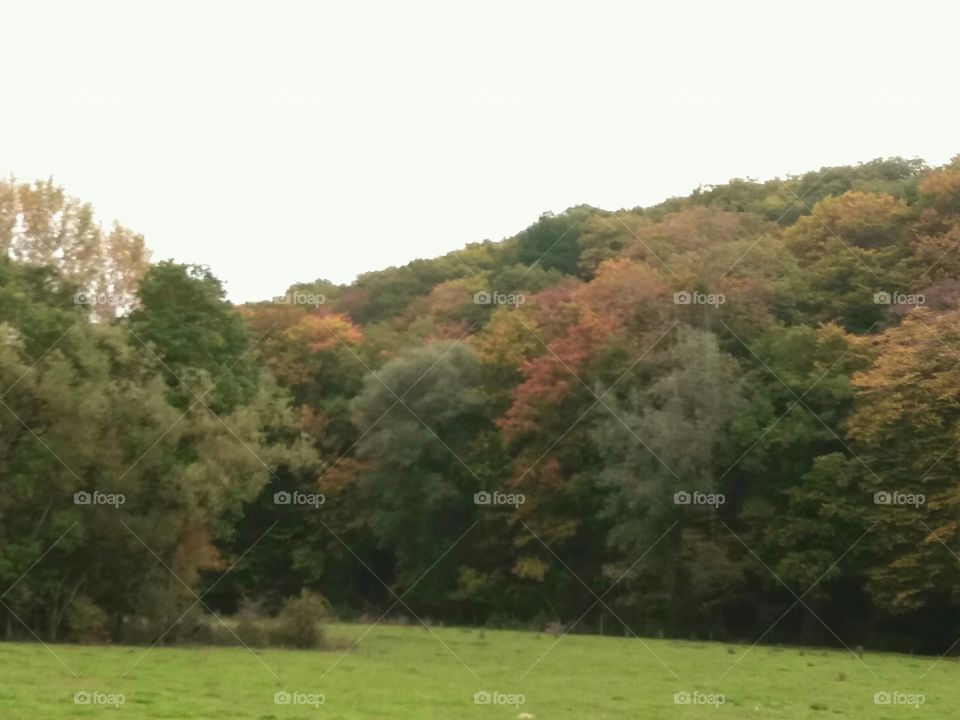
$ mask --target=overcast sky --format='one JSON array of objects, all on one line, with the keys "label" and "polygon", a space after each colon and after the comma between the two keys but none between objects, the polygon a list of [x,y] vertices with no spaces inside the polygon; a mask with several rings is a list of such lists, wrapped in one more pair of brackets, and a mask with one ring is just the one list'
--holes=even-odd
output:
[{"label": "overcast sky", "polygon": [[156,258],[209,264],[237,302],[279,295],[290,283],[323,277],[345,283],[361,272],[434,256],[476,240],[504,238],[532,223],[541,212],[586,203],[608,209],[645,205],[735,176],[764,178],[887,155],[918,156],[939,165],[960,151],[956,31],[960,14],[953,3],[723,2],[432,2],[51,2],[0,0],[0,46],[4,60],[0,114],[0,173],[31,179],[52,176],[72,194],[92,202],[106,221],[116,218],[144,235]]}]

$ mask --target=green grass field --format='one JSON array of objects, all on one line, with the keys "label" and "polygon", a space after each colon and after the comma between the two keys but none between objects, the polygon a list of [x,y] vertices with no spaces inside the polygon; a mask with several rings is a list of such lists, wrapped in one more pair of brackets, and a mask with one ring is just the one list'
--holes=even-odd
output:
[{"label": "green grass field", "polygon": [[[328,718],[332,720],[432,720],[534,717],[538,720],[653,718],[857,718],[954,717],[960,702],[957,660],[885,654],[866,654],[862,661],[848,652],[792,648],[733,646],[722,644],[582,636],[556,637],[524,632],[478,630],[389,626],[333,625],[328,632],[346,647],[360,639],[352,651],[256,651],[256,656],[244,648],[174,648],[50,646],[49,651],[39,644],[0,643],[0,719],[37,720],[90,717],[211,719]],[[676,692],[723,694],[723,704],[675,704]],[[483,692],[523,695],[523,704],[475,704],[474,693]],[[876,692],[903,693],[898,704],[875,704]],[[300,693],[301,704],[275,704],[277,693]],[[101,693],[91,705],[74,703],[77,692]],[[911,692],[924,694],[920,707],[903,703]]]}]

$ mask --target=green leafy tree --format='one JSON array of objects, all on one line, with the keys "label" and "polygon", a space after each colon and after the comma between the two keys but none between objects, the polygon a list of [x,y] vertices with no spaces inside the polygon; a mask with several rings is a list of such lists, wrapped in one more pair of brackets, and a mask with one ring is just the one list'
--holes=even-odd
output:
[{"label": "green leafy tree", "polygon": [[517,261],[525,265],[532,266],[537,265],[547,270],[556,270],[567,275],[576,275],[578,271],[580,248],[578,242],[581,224],[594,211],[587,206],[572,208],[559,215],[545,213],[538,221],[517,236],[514,250]]},{"label": "green leafy tree", "polygon": [[[382,546],[391,548],[396,559],[395,584],[399,590],[413,584],[470,526],[478,511],[473,502],[473,494],[483,488],[484,480],[471,469],[476,460],[477,436],[490,424],[484,401],[479,392],[479,363],[474,353],[464,344],[439,343],[409,350],[388,362],[375,376],[366,378],[363,389],[354,402],[356,426],[369,429],[360,440],[358,456],[368,465],[361,475],[371,526]],[[416,588],[416,596],[439,602],[444,579],[457,564],[449,562],[431,572]]]},{"label": "green leafy tree", "polygon": [[603,416],[595,431],[605,462],[600,481],[610,489],[607,513],[610,519],[609,543],[621,553],[618,560],[609,564],[607,572],[612,581],[622,577],[639,557],[655,548],[639,567],[622,579],[623,602],[642,615],[649,631],[656,627],[674,629],[700,612],[707,613],[735,588],[741,571],[729,557],[729,538],[715,526],[715,509],[684,503],[683,498],[699,492],[707,496],[721,492],[716,482],[720,455],[742,398],[741,379],[736,361],[721,350],[715,336],[703,331],[681,326],[674,341],[631,382],[625,383],[608,403],[611,411]]},{"label": "green leafy tree", "polygon": [[206,267],[182,265],[168,261],[152,266],[142,280],[138,291],[139,307],[125,322],[133,337],[131,341],[150,349],[162,364],[176,405],[184,409],[200,401],[216,412],[230,411],[250,401],[256,394],[260,372],[251,353],[256,339],[251,336],[244,321],[225,299],[225,292],[219,280]]}]

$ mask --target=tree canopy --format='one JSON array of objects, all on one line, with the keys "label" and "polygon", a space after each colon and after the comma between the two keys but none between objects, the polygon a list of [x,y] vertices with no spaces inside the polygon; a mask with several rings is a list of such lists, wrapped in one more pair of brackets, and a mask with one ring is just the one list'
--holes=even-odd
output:
[{"label": "tree canopy", "polygon": [[960,160],[934,169],[919,161],[892,158],[761,182],[739,179],[649,207],[607,211],[583,205],[542,217],[513,237],[362,275],[348,286],[320,279],[293,283],[275,302],[231,305],[211,268],[150,261],[142,237],[118,225],[103,230],[90,207],[51,183],[0,183],[0,587],[11,587],[0,606],[0,633],[7,637],[71,638],[81,617],[99,616],[106,638],[152,642],[188,633],[177,618],[200,593],[207,611],[231,612],[252,599],[275,611],[304,589],[323,594],[343,616],[390,612],[489,625],[576,623],[586,630],[737,638],[876,645],[942,651],[960,628],[957,572],[960,450]]}]

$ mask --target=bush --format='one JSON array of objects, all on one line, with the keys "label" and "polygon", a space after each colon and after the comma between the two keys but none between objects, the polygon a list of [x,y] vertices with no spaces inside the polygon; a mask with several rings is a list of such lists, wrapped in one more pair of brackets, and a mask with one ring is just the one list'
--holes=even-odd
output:
[{"label": "bush", "polygon": [[300,595],[287,601],[278,616],[273,632],[272,642],[278,645],[306,649],[316,649],[324,646],[324,634],[321,623],[330,616],[330,604],[320,595],[303,590]]},{"label": "bush", "polygon": [[123,617],[120,633],[121,642],[124,644],[137,645],[151,645],[157,640],[158,636],[155,626],[145,618],[137,616],[135,617]]},{"label": "bush", "polygon": [[251,603],[243,603],[235,617],[236,621],[235,632],[245,646],[252,647],[266,647],[269,643],[269,634],[265,627],[265,620],[260,616],[257,606]]},{"label": "bush", "polygon": [[107,614],[88,597],[80,596],[73,600],[66,613],[66,620],[68,628],[68,636],[72,641],[85,644],[103,644],[109,640],[109,634],[107,628]]},{"label": "bush", "polygon": [[[231,644],[221,639],[223,627],[218,619],[200,607],[195,605],[184,613],[169,630],[164,637],[165,642],[172,644],[216,645],[221,644]],[[231,635],[232,644],[236,643]]]}]

